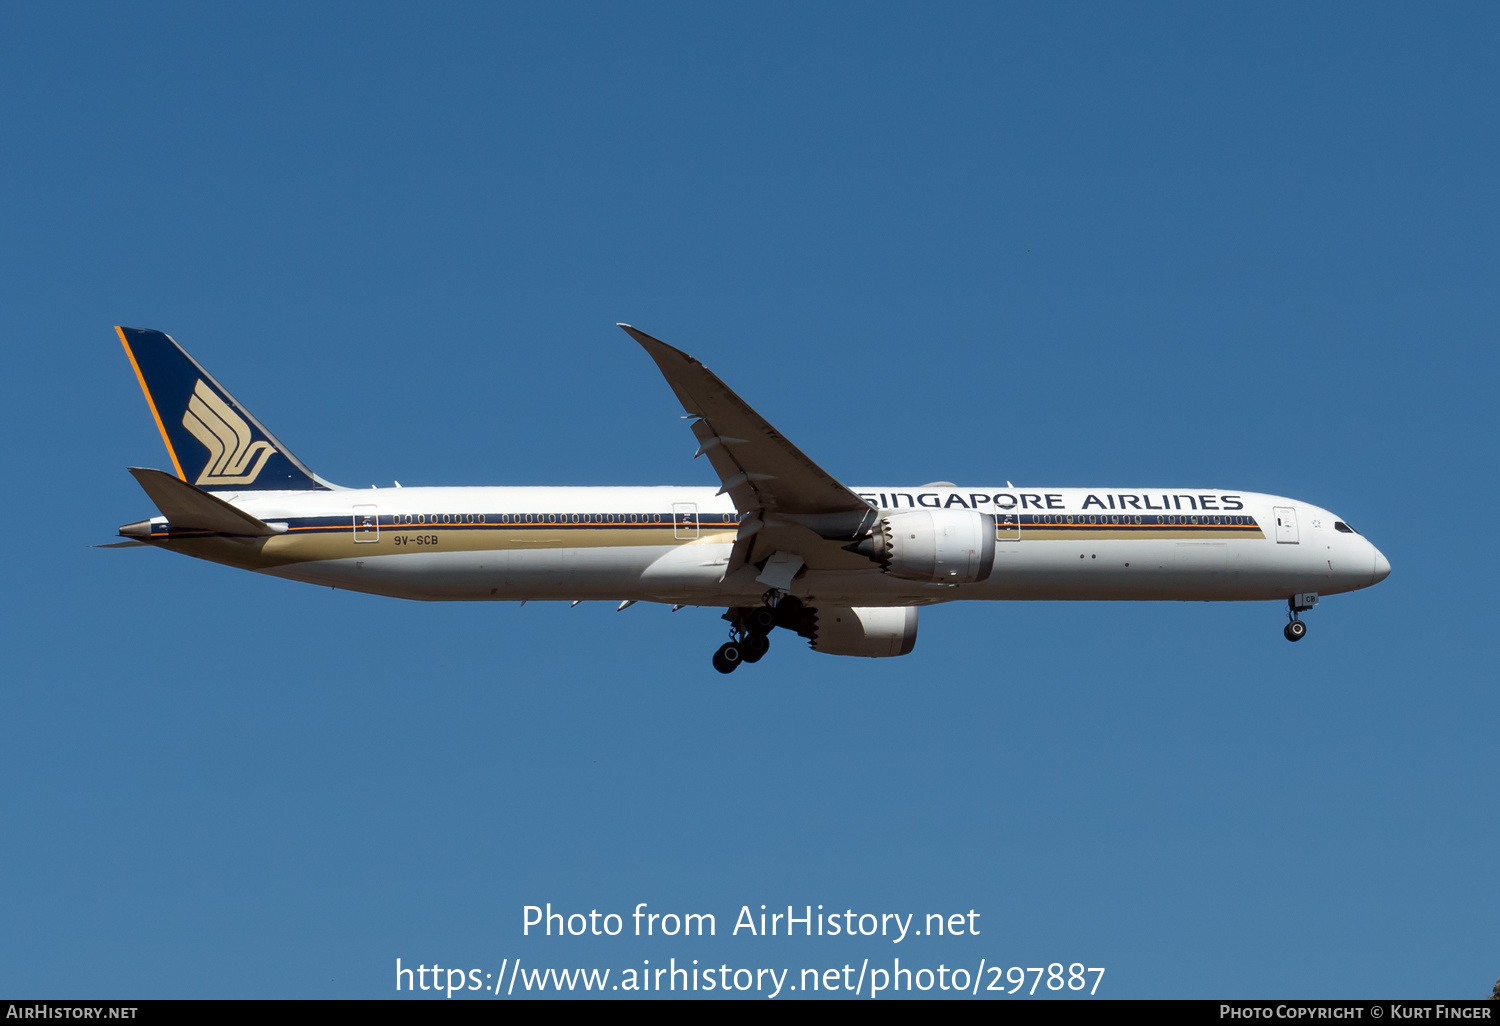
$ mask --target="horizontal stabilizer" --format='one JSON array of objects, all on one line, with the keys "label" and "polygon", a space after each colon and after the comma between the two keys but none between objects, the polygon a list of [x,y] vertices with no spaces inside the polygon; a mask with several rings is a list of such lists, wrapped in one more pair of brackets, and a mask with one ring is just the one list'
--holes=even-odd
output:
[{"label": "horizontal stabilizer", "polygon": [[220,534],[242,536],[269,536],[279,533],[269,525],[213,495],[163,471],[143,468],[128,468],[132,474],[172,527],[202,530]]}]

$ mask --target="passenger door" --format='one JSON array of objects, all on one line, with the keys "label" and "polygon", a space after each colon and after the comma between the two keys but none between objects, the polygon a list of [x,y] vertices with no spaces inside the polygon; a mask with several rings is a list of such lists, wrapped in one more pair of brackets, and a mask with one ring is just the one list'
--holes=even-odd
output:
[{"label": "passenger door", "polygon": [[699,525],[696,504],[689,502],[673,503],[674,538],[678,540],[693,540],[699,538]]},{"label": "passenger door", "polygon": [[1279,543],[1299,544],[1299,538],[1295,509],[1288,507],[1276,507],[1272,509],[1275,522],[1275,539]]},{"label": "passenger door", "polygon": [[375,504],[356,504],[353,508],[353,541],[358,542],[378,542],[379,536],[378,509]]}]

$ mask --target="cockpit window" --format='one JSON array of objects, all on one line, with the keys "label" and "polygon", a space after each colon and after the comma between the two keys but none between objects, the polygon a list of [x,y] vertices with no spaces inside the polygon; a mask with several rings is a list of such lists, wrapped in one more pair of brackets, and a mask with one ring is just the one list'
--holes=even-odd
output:
[{"label": "cockpit window", "polygon": [[1355,530],[1345,523],[1341,521],[1335,521],[1334,526],[1335,530],[1340,533],[1353,534],[1359,534]]}]

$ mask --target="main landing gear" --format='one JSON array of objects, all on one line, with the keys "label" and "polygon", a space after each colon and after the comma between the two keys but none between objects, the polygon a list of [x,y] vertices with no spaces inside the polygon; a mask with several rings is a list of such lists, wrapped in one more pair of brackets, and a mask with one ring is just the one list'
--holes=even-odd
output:
[{"label": "main landing gear", "polygon": [[739,642],[731,641],[718,648],[712,659],[713,666],[719,673],[728,674],[738,667],[744,660],[744,650]]},{"label": "main landing gear", "polygon": [[1310,610],[1318,604],[1318,595],[1314,593],[1303,593],[1295,595],[1288,599],[1289,621],[1283,631],[1285,637],[1288,641],[1295,642],[1300,640],[1306,635],[1307,627],[1297,614]]},{"label": "main landing gear", "polygon": [[763,635],[745,634],[741,632],[731,632],[739,634],[739,639],[731,641],[721,646],[715,653],[712,659],[714,668],[724,674],[730,673],[742,663],[753,663],[758,661],[768,652],[770,645],[769,638]]},{"label": "main landing gear", "polygon": [[762,609],[744,610],[732,610],[726,616],[732,623],[730,634],[732,640],[720,647],[712,658],[713,667],[721,673],[728,674],[742,663],[753,663],[758,661],[768,652],[770,645],[768,634],[775,625],[770,606]]},{"label": "main landing gear", "polygon": [[758,607],[730,608],[723,617],[731,623],[730,640],[715,652],[711,663],[718,672],[728,674],[741,664],[758,662],[770,648],[769,634],[777,626],[800,631],[805,611],[800,599],[782,594],[778,600],[774,593],[767,596],[768,604]]}]

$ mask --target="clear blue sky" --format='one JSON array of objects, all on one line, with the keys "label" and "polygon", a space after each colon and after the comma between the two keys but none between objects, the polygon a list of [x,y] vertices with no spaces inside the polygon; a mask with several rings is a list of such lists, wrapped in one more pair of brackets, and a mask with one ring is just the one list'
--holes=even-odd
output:
[{"label": "clear blue sky", "polygon": [[[1104,965],[1109,996],[1484,996],[1500,970],[1495,914],[1497,753],[1494,424],[1500,15],[1492,5],[392,5],[54,4],[9,5],[0,31],[4,473],[10,528],[0,600],[6,667],[0,691],[0,993],[34,996],[379,996],[392,992],[394,961],[492,970],[504,959],[620,968],[670,958],[799,968],[903,957],[903,965]],[[724,628],[712,610],[406,603],[291,584],[156,552],[88,549],[152,508],[123,468],[168,464],[111,324],[170,331],[320,474],[344,484],[711,484],[669,390],[615,320],[636,324],[697,355],[844,481],[1218,486],[1287,494],[1336,510],[1377,543],[1395,569],[1378,589],[1325,601],[1293,647],[1277,604],[994,604],[924,610],[916,652],[895,661],[838,660],[780,636],[766,661],[723,679],[708,664]],[[715,912],[723,935],[743,903],[900,913],[979,910],[982,936],[917,942],[541,940],[520,936],[523,904]]]}]

